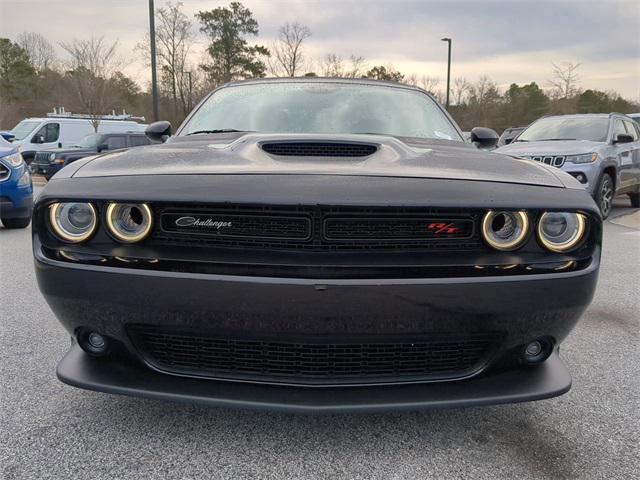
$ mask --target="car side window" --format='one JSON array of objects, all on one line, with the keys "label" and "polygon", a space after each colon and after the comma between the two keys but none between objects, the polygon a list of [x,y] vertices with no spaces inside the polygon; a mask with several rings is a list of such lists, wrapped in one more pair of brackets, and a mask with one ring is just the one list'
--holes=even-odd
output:
[{"label": "car side window", "polygon": [[626,121],[625,119],[624,123],[627,130],[627,133],[633,137],[634,141],[638,141],[639,137],[638,138],[638,133],[636,127],[632,121]]},{"label": "car side window", "polygon": [[41,143],[48,143],[54,142],[59,139],[60,125],[59,123],[49,123],[40,128],[40,129],[33,138],[37,140],[33,143],[40,143],[37,141],[38,137],[42,137]]},{"label": "car side window", "polygon": [[130,142],[131,147],[140,146],[151,144],[150,143],[149,139],[145,136],[131,136],[130,138],[129,136]]},{"label": "car side window", "polygon": [[626,130],[622,121],[618,119],[616,119],[614,124],[614,128],[612,136],[612,138],[614,141],[616,140],[618,135],[621,134],[627,134],[627,130]]},{"label": "car side window", "polygon": [[126,140],[124,136],[112,136],[107,138],[106,142],[109,150],[124,148],[126,147]]}]

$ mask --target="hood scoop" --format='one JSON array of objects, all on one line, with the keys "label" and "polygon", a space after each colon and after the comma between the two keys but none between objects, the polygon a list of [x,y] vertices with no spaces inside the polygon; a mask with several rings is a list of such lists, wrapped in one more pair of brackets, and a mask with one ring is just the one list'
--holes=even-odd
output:
[{"label": "hood scoop", "polygon": [[277,156],[298,157],[365,157],[373,154],[380,148],[377,144],[353,142],[319,141],[276,141],[274,142],[264,142],[260,144],[260,148],[268,154]]}]

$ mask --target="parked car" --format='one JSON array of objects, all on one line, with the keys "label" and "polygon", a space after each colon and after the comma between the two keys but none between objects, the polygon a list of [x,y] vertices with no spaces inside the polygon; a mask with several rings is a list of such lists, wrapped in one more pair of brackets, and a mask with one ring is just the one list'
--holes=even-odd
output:
[{"label": "parked car", "polygon": [[510,144],[520,133],[526,129],[526,127],[510,127],[505,129],[499,139],[497,145],[498,147]]},{"label": "parked car", "polygon": [[6,141],[10,142],[14,140],[14,135],[9,131],[2,130],[1,132],[0,130],[0,137]]},{"label": "parked car", "polygon": [[90,134],[84,137],[78,144],[66,149],[54,149],[37,152],[31,166],[32,172],[41,174],[48,180],[58,171],[64,166],[85,157],[106,151],[151,144],[149,140],[143,132],[125,132],[123,133],[110,133],[106,134],[96,133]]},{"label": "parked car", "polygon": [[[26,118],[19,123],[10,131],[14,136],[13,144],[19,146],[26,163],[31,164],[37,152],[59,148],[68,148],[78,143],[88,134],[96,132],[90,116],[52,113],[46,117],[38,118]],[[128,119],[132,117],[128,115],[109,115],[101,117],[97,129],[97,133],[105,133],[128,132],[134,131],[143,132],[146,126]]]},{"label": "parked car", "polygon": [[575,177],[595,199],[600,208],[603,218],[607,218],[611,211],[613,198],[617,195],[628,194],[633,207],[640,208],[640,126],[629,117],[621,114],[588,114],[553,116],[541,118],[523,131],[512,144],[498,148],[497,152],[533,160],[560,168]]},{"label": "parked car", "polygon": [[[85,158],[63,169],[42,189],[35,206],[33,248],[39,289],[72,338],[72,346],[56,370],[63,383],[99,391],[228,406],[322,412],[455,407],[544,399],[568,392],[572,380],[559,355],[559,347],[592,299],[599,270],[602,222],[596,203],[572,176],[541,164],[487,152],[463,141],[462,132],[443,108],[424,90],[387,81],[303,78],[233,82],[215,90],[191,113],[172,138],[169,122],[155,122],[147,130],[150,139],[168,142]],[[494,131],[474,128],[470,140],[487,147],[498,140]]]},{"label": "parked car", "polygon": [[16,147],[0,137],[0,219],[6,229],[23,228],[29,226],[33,205],[33,190],[31,176],[25,163],[20,153]]}]

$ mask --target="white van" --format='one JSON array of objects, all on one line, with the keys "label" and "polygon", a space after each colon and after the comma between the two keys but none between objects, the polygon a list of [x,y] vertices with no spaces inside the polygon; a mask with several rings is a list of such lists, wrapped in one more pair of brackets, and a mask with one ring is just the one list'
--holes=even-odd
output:
[{"label": "white van", "polygon": [[[14,134],[13,144],[18,145],[23,157],[28,164],[33,160],[36,152],[57,148],[67,148],[79,143],[82,138],[95,131],[90,117],[86,116],[67,113],[58,114],[54,113],[41,118],[27,118],[18,123],[9,133]],[[97,133],[134,132],[144,131],[147,125],[134,121],[130,115],[108,115],[100,117]]]}]

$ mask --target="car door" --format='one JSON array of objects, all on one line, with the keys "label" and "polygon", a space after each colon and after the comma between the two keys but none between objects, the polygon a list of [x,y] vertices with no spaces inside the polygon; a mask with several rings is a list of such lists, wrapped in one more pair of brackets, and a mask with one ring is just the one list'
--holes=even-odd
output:
[{"label": "car door", "polygon": [[31,143],[37,146],[37,151],[41,151],[56,148],[62,147],[60,135],[60,124],[56,122],[49,122],[41,126],[31,139]]},{"label": "car door", "polygon": [[632,153],[633,151],[633,143],[616,143],[617,136],[620,134],[629,134],[622,119],[616,118],[614,122],[612,138],[613,146],[617,160],[618,170],[618,181],[619,183],[616,188],[617,192],[621,193],[629,188],[632,179],[633,159]]},{"label": "car door", "polygon": [[625,169],[624,175],[629,177],[624,179],[628,184],[628,188],[630,188],[633,192],[636,186],[640,185],[640,126],[631,120],[623,120],[627,133],[634,138],[634,142],[629,144],[631,156],[631,165],[629,169]]}]

